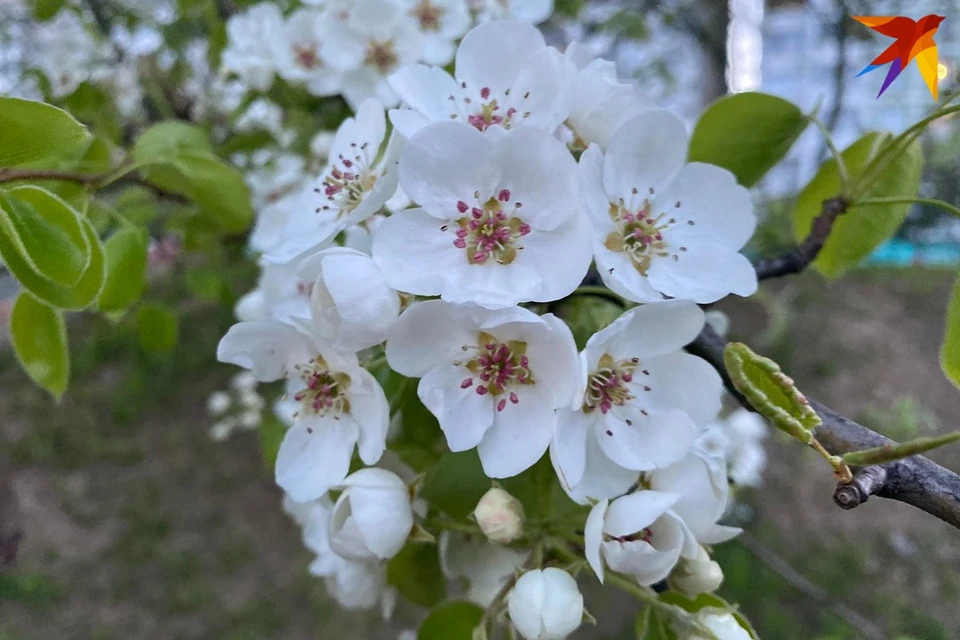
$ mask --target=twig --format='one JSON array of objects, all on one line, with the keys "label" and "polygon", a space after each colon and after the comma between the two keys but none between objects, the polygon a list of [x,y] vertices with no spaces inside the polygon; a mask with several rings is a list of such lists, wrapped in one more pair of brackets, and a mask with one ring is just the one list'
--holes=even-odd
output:
[{"label": "twig", "polygon": [[867,638],[871,640],[886,640],[887,636],[881,629],[868,619],[841,602],[832,594],[823,588],[811,582],[786,561],[748,532],[743,532],[737,540],[752,554],[796,589],[813,600],[824,605]]},{"label": "twig", "polygon": [[850,204],[845,198],[838,196],[823,201],[821,211],[812,223],[810,233],[801,243],[783,255],[772,258],[758,260],[754,265],[759,280],[771,278],[801,272],[811,263],[815,260],[828,238],[838,217],[849,209]]}]

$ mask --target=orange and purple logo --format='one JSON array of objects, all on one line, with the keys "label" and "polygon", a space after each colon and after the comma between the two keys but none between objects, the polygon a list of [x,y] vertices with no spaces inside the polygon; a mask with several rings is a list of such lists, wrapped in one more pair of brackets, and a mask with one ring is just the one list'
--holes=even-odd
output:
[{"label": "orange and purple logo", "polygon": [[890,68],[877,97],[879,98],[912,60],[916,59],[919,69],[935,100],[938,100],[939,66],[937,48],[934,37],[944,17],[932,14],[915,21],[906,17],[878,16],[853,16],[855,20],[882,34],[897,40],[859,73],[857,77],[890,63]]}]

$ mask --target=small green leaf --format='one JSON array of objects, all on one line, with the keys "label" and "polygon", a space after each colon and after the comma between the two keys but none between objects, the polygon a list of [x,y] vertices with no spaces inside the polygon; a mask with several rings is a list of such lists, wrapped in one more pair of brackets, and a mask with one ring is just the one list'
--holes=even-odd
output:
[{"label": "small green leaf", "polygon": [[852,466],[864,466],[889,462],[918,454],[960,441],[960,431],[934,437],[923,437],[900,443],[895,443],[859,451],[845,453],[841,456],[844,462]]},{"label": "small green leaf", "polygon": [[22,285],[42,301],[56,308],[67,310],[82,310],[95,301],[103,286],[105,277],[105,265],[102,245],[94,227],[88,220],[81,220],[86,242],[90,245],[90,261],[78,283],[73,287],[64,287],[57,285],[38,275],[23,258],[4,233],[0,233],[0,255],[4,256],[7,267]]},{"label": "small green leaf", "polygon": [[473,603],[461,601],[453,601],[442,604],[431,611],[421,625],[418,632],[417,640],[473,640],[473,631],[480,623],[483,616],[483,609]]},{"label": "small green leaf", "polygon": [[741,343],[729,343],[724,350],[724,360],[725,366],[737,390],[742,393],[756,410],[769,419],[780,429],[807,445],[813,441],[813,430],[822,423],[820,418],[803,395],[796,387],[793,380],[786,375],[774,361],[760,356]]},{"label": "small green leaf", "polygon": [[453,518],[458,519],[464,518],[473,512],[479,500],[491,488],[491,481],[484,473],[478,456],[475,450],[461,452],[446,452],[428,473],[420,496]]},{"label": "small green leaf", "polygon": [[21,292],[14,303],[10,320],[10,332],[13,349],[20,364],[32,380],[51,394],[58,402],[66,390],[69,378],[69,355],[66,330],[63,314],[39,301],[27,292]]},{"label": "small green leaf", "polygon": [[[857,207],[855,203],[837,219],[829,236],[813,265],[827,278],[836,278],[865,259],[881,244],[892,236],[902,224],[910,209],[910,204],[873,205]],[[899,154],[862,197],[867,198],[908,198],[917,196],[921,176],[922,158],[920,143],[915,141]],[[794,235],[798,242],[807,237],[814,219],[820,214],[823,201],[841,193],[841,182],[836,160],[831,158],[822,164],[817,174],[798,196],[793,215]],[[865,135],[841,153],[851,178],[860,175],[868,163],[882,147],[890,142],[890,134],[873,132]]]},{"label": "small green leaf", "polygon": [[238,233],[247,229],[253,219],[253,214],[249,190],[240,172],[211,153],[183,153],[172,165],[189,181],[189,189],[187,193],[197,204],[205,215],[216,221],[223,230],[233,233]]},{"label": "small green leaf", "polygon": [[144,304],[139,310],[137,319],[141,346],[147,351],[160,352],[167,352],[176,347],[179,336],[179,322],[175,313],[166,307],[158,304]]},{"label": "small green leaf", "polygon": [[696,124],[689,144],[688,161],[710,163],[730,170],[741,184],[748,187],[755,184],[784,157],[808,125],[808,119],[796,105],[779,97],[763,93],[745,92],[722,98],[709,107]]},{"label": "small green leaf", "polygon": [[132,228],[123,228],[114,233],[104,244],[106,267],[106,279],[98,301],[100,310],[106,312],[126,309],[140,298],[145,285],[147,261],[147,241],[143,230]]},{"label": "small green leaf", "polygon": [[219,300],[224,286],[222,278],[218,271],[209,267],[193,267],[186,270],[186,283],[191,292],[199,298],[205,300]]},{"label": "small green leaf", "polygon": [[960,278],[959,276],[954,285],[948,308],[944,341],[940,351],[940,363],[945,374],[956,385],[960,388]]},{"label": "small green leaf", "polygon": [[78,214],[60,198],[40,187],[21,186],[0,193],[0,234],[6,234],[11,246],[16,247],[21,257],[33,270],[36,274],[56,285],[67,287],[76,286],[90,260],[90,247],[86,240]]},{"label": "small green leaf", "polygon": [[407,544],[387,565],[387,582],[396,588],[403,597],[416,604],[427,608],[435,606],[446,597],[446,579],[443,574],[439,562],[439,554],[437,546],[419,543]]},{"label": "small green leaf", "polygon": [[66,4],[66,0],[35,0],[33,4],[33,12],[37,20],[45,22],[51,20]]},{"label": "small green leaf", "polygon": [[168,162],[179,158],[183,153],[192,151],[211,152],[211,146],[207,135],[203,130],[180,121],[169,121],[157,124],[149,128],[136,140],[132,152],[135,163],[140,166],[144,166],[159,162]]},{"label": "small green leaf", "polygon": [[0,167],[10,167],[57,158],[67,155],[78,147],[88,138],[89,134],[84,126],[65,111],[44,103],[9,97],[0,97]]}]

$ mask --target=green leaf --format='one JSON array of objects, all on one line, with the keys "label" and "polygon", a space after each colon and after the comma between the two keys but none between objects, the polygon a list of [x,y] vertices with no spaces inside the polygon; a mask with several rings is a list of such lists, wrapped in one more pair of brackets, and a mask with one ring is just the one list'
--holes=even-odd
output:
[{"label": "green leaf", "polygon": [[439,552],[436,545],[416,543],[406,545],[402,551],[387,563],[387,582],[396,588],[403,597],[416,604],[428,608],[434,606],[446,597],[446,579],[443,574],[439,562]]},{"label": "green leaf", "polygon": [[81,310],[90,305],[98,296],[103,286],[105,277],[105,265],[102,245],[92,224],[87,220],[81,220],[86,242],[90,245],[90,262],[77,284],[73,287],[63,287],[55,284],[37,274],[19,253],[6,234],[0,232],[0,255],[3,255],[8,268],[21,284],[43,302],[57,308],[68,310]]},{"label": "green leaf", "polygon": [[0,167],[9,167],[46,160],[63,156],[77,148],[88,138],[89,134],[84,126],[65,111],[44,103],[9,97],[0,97]]},{"label": "green leaf", "polygon": [[123,228],[114,233],[104,244],[106,268],[106,279],[98,301],[100,310],[106,312],[126,309],[140,298],[145,285],[147,261],[147,240],[143,231],[135,228]]},{"label": "green leaf", "polygon": [[446,452],[427,474],[420,496],[453,518],[458,519],[464,518],[473,512],[479,500],[491,487],[491,481],[484,473],[476,450],[461,452]]},{"label": "green leaf", "polygon": [[14,304],[10,320],[10,332],[13,349],[22,367],[33,381],[46,390],[59,401],[66,389],[69,378],[69,355],[65,323],[62,313],[44,304],[26,292],[21,292]]},{"label": "green leaf", "polygon": [[33,7],[33,13],[37,20],[42,21],[50,21],[66,4],[66,0],[34,0]]},{"label": "green leaf", "polygon": [[841,457],[843,461],[852,466],[864,466],[885,463],[918,454],[960,441],[960,431],[933,437],[923,437],[914,439],[901,443],[894,443],[864,450],[845,453]]},{"label": "green leaf", "polygon": [[813,430],[822,422],[805,397],[796,387],[793,380],[783,373],[776,363],[755,353],[742,343],[729,343],[724,350],[724,363],[736,389],[743,394],[755,409],[774,423],[777,427],[806,444],[813,442]]},{"label": "green leaf", "polygon": [[76,286],[90,260],[90,248],[85,237],[79,215],[61,199],[42,188],[30,186],[21,186],[0,193],[0,234],[5,234],[11,246],[16,248],[20,256],[36,274],[56,285],[67,287]]},{"label": "green leaf", "polygon": [[461,601],[451,601],[443,604],[433,609],[421,625],[418,632],[417,640],[471,640],[473,629],[479,625],[483,616],[483,609],[473,603]]},{"label": "green leaf", "polygon": [[176,159],[186,152],[211,152],[211,147],[207,135],[203,130],[191,125],[177,121],[169,121],[157,124],[149,128],[136,140],[132,152],[134,160],[137,165],[143,166],[159,162],[168,162]]},{"label": "green leaf", "polygon": [[784,157],[808,125],[808,119],[797,106],[781,98],[764,93],[746,92],[722,98],[709,107],[698,121],[691,137],[687,161],[710,163],[730,170],[742,185],[749,187],[755,184]]},{"label": "green leaf", "polygon": [[139,186],[133,186],[125,189],[119,193],[113,203],[114,209],[124,218],[136,226],[145,226],[155,220],[159,214],[157,208],[157,199],[149,189]]},{"label": "green leaf", "polygon": [[189,182],[188,196],[192,198],[204,213],[217,222],[220,227],[227,232],[238,233],[247,229],[253,219],[253,214],[249,190],[240,172],[211,153],[184,153],[172,164]]},{"label": "green leaf", "polygon": [[[813,264],[815,268],[828,278],[836,278],[866,258],[882,243],[894,235],[909,212],[911,204],[872,205],[859,207],[854,204],[836,220],[830,235]],[[898,155],[871,187],[863,194],[863,198],[908,198],[917,196],[922,168],[921,145],[916,140]],[[837,196],[841,191],[840,176],[835,159],[829,159],[822,164],[817,174],[798,196],[793,215],[794,235],[798,242],[809,234],[814,220],[820,213],[823,200]],[[883,146],[890,143],[890,134],[873,132],[863,136],[840,154],[852,178],[860,175],[867,164]]]},{"label": "green leaf", "polygon": [[945,374],[956,385],[960,388],[960,278],[959,276],[954,285],[948,308],[944,341],[940,351],[940,363]]},{"label": "green leaf", "polygon": [[216,269],[209,267],[194,267],[187,269],[185,276],[187,285],[191,292],[200,299],[207,300],[220,300],[224,285],[221,275]]},{"label": "green leaf", "polygon": [[624,313],[624,307],[608,299],[597,296],[587,295],[579,295],[568,298],[560,304],[557,313],[569,326],[574,336],[578,349],[583,349],[591,336],[595,333],[605,328]]},{"label": "green leaf", "polygon": [[164,306],[152,303],[143,305],[139,310],[137,320],[141,345],[146,351],[161,352],[167,352],[176,347],[179,336],[179,321],[174,312]]}]

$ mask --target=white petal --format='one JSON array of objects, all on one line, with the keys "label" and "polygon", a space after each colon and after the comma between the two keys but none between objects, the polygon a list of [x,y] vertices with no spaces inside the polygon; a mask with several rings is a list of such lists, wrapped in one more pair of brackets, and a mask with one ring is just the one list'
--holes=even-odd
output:
[{"label": "white petal", "polygon": [[[406,105],[423,116],[430,122],[442,122],[450,119],[450,116],[457,113],[448,97],[459,94],[459,88],[455,80],[440,68],[418,64],[399,69],[388,78],[390,84]],[[403,133],[408,136],[413,134]]]},{"label": "white petal", "polygon": [[613,537],[622,537],[632,535],[648,527],[680,499],[680,495],[675,493],[669,493],[647,490],[643,490],[626,495],[615,500],[611,503],[605,519],[603,532]]},{"label": "white petal", "polygon": [[387,399],[378,381],[366,369],[361,369],[353,376],[351,388],[351,415],[357,423],[359,429],[358,452],[362,461],[367,465],[377,464],[386,448],[386,438],[389,427],[390,411]]},{"label": "white petal", "polygon": [[696,428],[686,413],[678,410],[656,413],[646,416],[639,411],[630,407],[617,407],[603,417],[594,434],[607,457],[624,468],[640,471],[666,466],[680,460],[689,450],[696,436]]},{"label": "white petal", "polygon": [[[722,380],[714,368],[701,358],[682,352],[675,352],[641,360],[642,370],[636,370],[631,389],[637,398],[637,404],[651,412],[679,409],[685,412],[697,426],[704,426],[715,418],[721,407]],[[649,371],[648,376],[641,371]]]},{"label": "white petal", "polygon": [[504,91],[512,86],[523,63],[546,46],[544,40],[538,29],[526,22],[508,21],[497,21],[482,24],[471,31],[463,38],[457,52],[455,66],[457,79],[467,83],[469,88],[476,90],[487,87],[497,92]]},{"label": "white petal", "polygon": [[704,327],[704,313],[696,304],[686,301],[675,300],[654,304],[643,305],[627,311],[613,323],[590,338],[586,347],[600,349],[609,353],[619,360],[633,357],[644,358],[677,351],[693,341]]},{"label": "white petal", "polygon": [[[441,295],[443,300],[455,304],[475,304],[491,310],[506,308],[538,298],[542,283],[542,278],[535,268],[518,259],[507,265],[497,264],[491,261],[482,265],[462,264],[451,273]],[[466,258],[464,254],[461,259],[466,264]]]},{"label": "white petal", "polygon": [[744,531],[740,528],[714,524],[708,527],[697,537],[697,541],[703,544],[719,544],[731,540],[739,535]]},{"label": "white petal", "polygon": [[478,446],[478,450],[485,474],[492,478],[505,478],[515,476],[535,464],[547,450],[556,428],[556,414],[551,405],[551,396],[549,390],[541,390],[540,385],[531,385],[516,391],[520,401],[515,405],[503,396],[494,401],[499,402],[506,401],[505,409],[494,412],[494,424],[486,433]]},{"label": "white petal", "polygon": [[747,297],[756,292],[758,284],[755,270],[747,258],[741,254],[719,245],[690,243],[686,245],[687,251],[678,252],[676,261],[666,259],[653,261],[649,271],[650,283],[658,290],[671,297],[689,299],[702,304],[715,302],[729,293]]},{"label": "white petal", "polygon": [[276,481],[296,502],[305,502],[319,498],[333,486],[342,481],[348,472],[351,456],[358,437],[358,428],[355,422],[347,416],[336,418],[332,416],[314,416],[303,416],[287,433],[279,449],[276,462]]},{"label": "white petal", "polygon": [[584,530],[584,543],[585,555],[591,567],[602,584],[604,581],[604,567],[601,555],[601,547],[603,540],[603,529],[609,505],[609,501],[605,499],[597,503],[591,510],[587,518]]},{"label": "white petal", "polygon": [[[649,197],[649,189],[654,189],[654,195],[663,190],[681,168],[687,152],[687,135],[685,126],[679,118],[665,110],[655,110],[637,116],[627,122],[615,133],[604,158],[603,181],[606,194],[622,198],[632,207],[639,208],[644,198]],[[638,190],[634,196],[632,189]]]},{"label": "white petal", "polygon": [[458,212],[457,203],[462,201],[473,206],[476,202],[475,192],[479,192],[481,198],[492,196],[500,174],[500,168],[496,163],[492,143],[475,128],[461,122],[441,122],[426,126],[410,138],[402,154],[400,164],[400,185],[410,198],[434,216],[452,220],[463,216]]},{"label": "white petal", "polygon": [[580,156],[578,168],[579,197],[580,207],[589,217],[598,233],[609,231],[612,227],[609,211],[611,202],[603,186],[603,154],[598,145],[592,144]]},{"label": "white petal", "polygon": [[471,322],[470,309],[454,306],[438,300],[430,300],[415,304],[403,312],[394,326],[387,341],[386,356],[391,368],[405,376],[418,377],[439,366],[447,365],[463,357],[463,346],[477,344],[476,326]]},{"label": "white petal", "polygon": [[407,490],[405,486],[397,490],[385,490],[381,488],[371,488],[355,487],[349,491],[353,517],[356,521],[364,541],[368,547],[378,558],[385,559],[392,558],[403,548],[413,526],[414,519]]},{"label": "white petal", "polygon": [[603,544],[603,555],[609,567],[614,570],[632,575],[641,585],[648,586],[665,578],[679,559],[679,548],[669,548],[661,551],[644,541],[631,541],[623,543],[615,541],[608,541]]},{"label": "white petal", "polygon": [[562,484],[568,487],[573,487],[579,484],[583,476],[586,465],[586,442],[594,417],[593,413],[588,414],[579,410],[564,409],[558,412],[557,430],[550,447],[550,453],[552,461]]},{"label": "white petal", "polygon": [[390,119],[397,133],[408,139],[424,127],[431,123],[431,120],[419,112],[411,109],[402,108],[390,110]]},{"label": "white petal", "polygon": [[658,302],[663,300],[662,294],[650,283],[649,279],[638,272],[628,254],[620,252],[613,252],[603,246],[603,238],[599,238],[594,244],[594,255],[598,271],[605,285],[620,296],[635,302]]},{"label": "white petal", "polygon": [[619,466],[603,453],[595,435],[591,434],[587,438],[586,453],[586,465],[581,483],[575,487],[575,492],[589,498],[598,499],[613,499],[626,493],[639,480],[639,472]]},{"label": "white petal", "polygon": [[508,597],[508,609],[512,623],[526,640],[537,640],[541,637],[542,625],[541,613],[546,596],[542,570],[531,570],[523,574],[517,581]]},{"label": "white petal", "polygon": [[309,338],[293,327],[276,321],[254,321],[240,323],[233,325],[219,343],[217,353],[218,360],[250,369],[258,380],[266,382],[277,380],[283,377],[292,370],[294,365],[307,362],[313,355]]},{"label": "white petal", "polygon": [[324,262],[324,283],[342,320],[340,333],[335,342],[340,348],[349,351],[359,351],[383,342],[400,311],[400,300],[395,290],[388,286],[382,273],[371,258],[357,252],[350,254],[330,255]]},{"label": "white petal", "polygon": [[532,56],[522,67],[519,75],[511,86],[508,106],[518,110],[514,118],[523,124],[523,128],[537,128],[546,132],[552,132],[566,120],[571,108],[571,89],[576,70],[573,64],[555,49],[551,47],[542,49]]},{"label": "white petal", "polygon": [[540,613],[547,638],[565,638],[580,626],[583,616],[583,598],[573,577],[563,569],[549,567],[543,570],[543,578],[546,596]]},{"label": "white petal", "polygon": [[445,434],[448,446],[454,452],[469,450],[477,446],[494,421],[493,403],[490,396],[477,394],[475,385],[465,389],[461,388],[461,382],[472,375],[465,367],[449,364],[433,369],[423,376],[418,387],[418,394],[422,402],[437,418],[441,428]]}]

